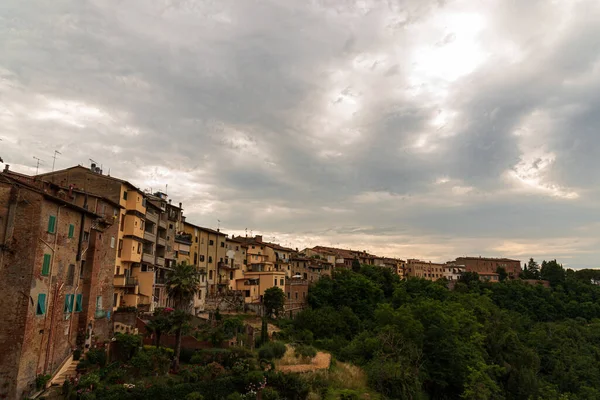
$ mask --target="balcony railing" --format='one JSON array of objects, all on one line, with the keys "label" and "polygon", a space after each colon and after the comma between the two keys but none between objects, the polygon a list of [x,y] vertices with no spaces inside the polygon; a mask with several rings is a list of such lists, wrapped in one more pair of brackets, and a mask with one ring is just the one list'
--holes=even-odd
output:
[{"label": "balcony railing", "polygon": [[161,219],[161,220],[158,221],[158,224],[159,228],[165,229],[167,228],[167,224],[166,221],[165,221]]},{"label": "balcony railing", "polygon": [[156,235],[152,232],[144,231],[144,239],[151,242],[156,242]]},{"label": "balcony railing", "polygon": [[156,257],[156,264],[159,266],[164,267],[165,265],[165,258],[163,257]]},{"label": "balcony railing", "polygon": [[179,235],[179,234],[175,236],[175,241],[182,243],[189,244],[191,245],[192,243],[192,235],[190,234],[183,234]]},{"label": "balcony railing", "polygon": [[166,246],[166,239],[164,238],[158,237],[157,242],[158,245],[164,247]]},{"label": "balcony railing", "polygon": [[142,261],[148,263],[154,264],[155,258],[155,257],[153,254],[147,253],[144,252],[142,256]]},{"label": "balcony railing", "polygon": [[163,285],[166,284],[166,280],[167,281],[165,277],[155,277],[155,284],[159,285]]},{"label": "balcony railing", "polygon": [[123,275],[115,275],[114,278],[114,286],[119,287],[133,287],[138,285],[138,280],[136,277],[132,277]]},{"label": "balcony railing", "polygon": [[156,223],[158,222],[158,214],[150,212],[146,212],[145,217],[147,221],[150,221]]}]

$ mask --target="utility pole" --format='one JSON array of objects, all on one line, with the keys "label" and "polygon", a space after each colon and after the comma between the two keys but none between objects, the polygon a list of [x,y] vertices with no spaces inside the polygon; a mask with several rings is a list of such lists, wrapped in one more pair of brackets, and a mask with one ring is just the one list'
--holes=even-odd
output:
[{"label": "utility pole", "polygon": [[218,218],[217,222],[218,220],[218,227],[217,231],[221,232],[220,231],[220,221]]},{"label": "utility pole", "polygon": [[44,163],[42,162],[44,161],[39,158],[34,156],[32,157],[37,160],[36,171],[36,175],[38,175],[39,169],[39,167],[40,163]]},{"label": "utility pole", "polygon": [[62,155],[63,154],[56,150],[54,152],[53,161],[52,172],[54,171],[56,158],[58,153],[58,155]]}]

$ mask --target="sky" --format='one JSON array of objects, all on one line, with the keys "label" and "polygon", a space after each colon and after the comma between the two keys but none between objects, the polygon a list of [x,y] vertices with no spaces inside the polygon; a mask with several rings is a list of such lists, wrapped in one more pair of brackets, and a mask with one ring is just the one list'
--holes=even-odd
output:
[{"label": "sky", "polygon": [[596,0],[288,0],[37,1],[5,0],[0,2],[0,155],[13,171],[36,174],[36,156],[42,160],[38,172],[50,172],[56,150],[55,170],[96,160],[105,172],[148,190],[166,190],[174,202],[182,202],[189,222],[235,234],[264,234],[264,239],[299,248],[318,245],[346,247],[388,256],[445,262],[463,255],[560,260],[566,267],[597,267],[600,250],[599,190],[600,144],[600,3]]}]

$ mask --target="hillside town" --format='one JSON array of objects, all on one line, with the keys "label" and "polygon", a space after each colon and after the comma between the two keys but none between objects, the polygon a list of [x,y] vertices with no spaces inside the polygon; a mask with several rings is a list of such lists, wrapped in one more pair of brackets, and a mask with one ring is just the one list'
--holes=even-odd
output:
[{"label": "hillside town", "polygon": [[3,376],[11,376],[20,392],[42,374],[54,375],[71,355],[80,337],[88,348],[96,342],[110,341],[116,330],[135,329],[135,322],[128,323],[117,318],[118,311],[135,309],[142,316],[160,308],[173,306],[166,285],[169,273],[175,265],[183,263],[194,266],[201,274],[201,285],[193,300],[193,313],[201,317],[217,310],[221,312],[253,312],[261,316],[263,295],[269,288],[278,287],[285,293],[285,312],[291,316],[305,308],[309,287],[324,277],[331,277],[336,270],[352,269],[355,264],[385,267],[403,279],[414,277],[433,281],[443,279],[456,282],[465,272],[476,272],[481,280],[499,282],[499,270],[503,270],[509,279],[519,277],[522,261],[502,258],[460,257],[445,263],[387,257],[372,254],[368,251],[319,246],[302,249],[286,247],[264,240],[262,236],[231,236],[221,230],[200,226],[185,218],[183,204],[174,202],[163,192],[147,193],[128,181],[107,175],[93,163],[90,167],[77,166],[35,176],[28,176],[12,171],[7,164],[0,176],[0,260],[4,273],[0,285],[4,322],[0,327],[0,350],[4,358],[1,368]]}]

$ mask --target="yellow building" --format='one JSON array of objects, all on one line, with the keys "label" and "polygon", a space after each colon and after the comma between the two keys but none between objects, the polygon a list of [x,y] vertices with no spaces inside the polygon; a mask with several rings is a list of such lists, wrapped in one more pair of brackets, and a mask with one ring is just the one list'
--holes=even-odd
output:
[{"label": "yellow building", "polygon": [[226,237],[226,256],[224,269],[226,274],[228,274],[229,282],[229,290],[237,290],[237,284],[238,280],[243,279],[244,275],[247,270],[247,260],[246,258],[247,246],[242,240]]},{"label": "yellow building", "polygon": [[444,278],[445,264],[443,264],[428,262],[415,259],[408,259],[405,266],[405,277],[415,277],[433,281]]}]

